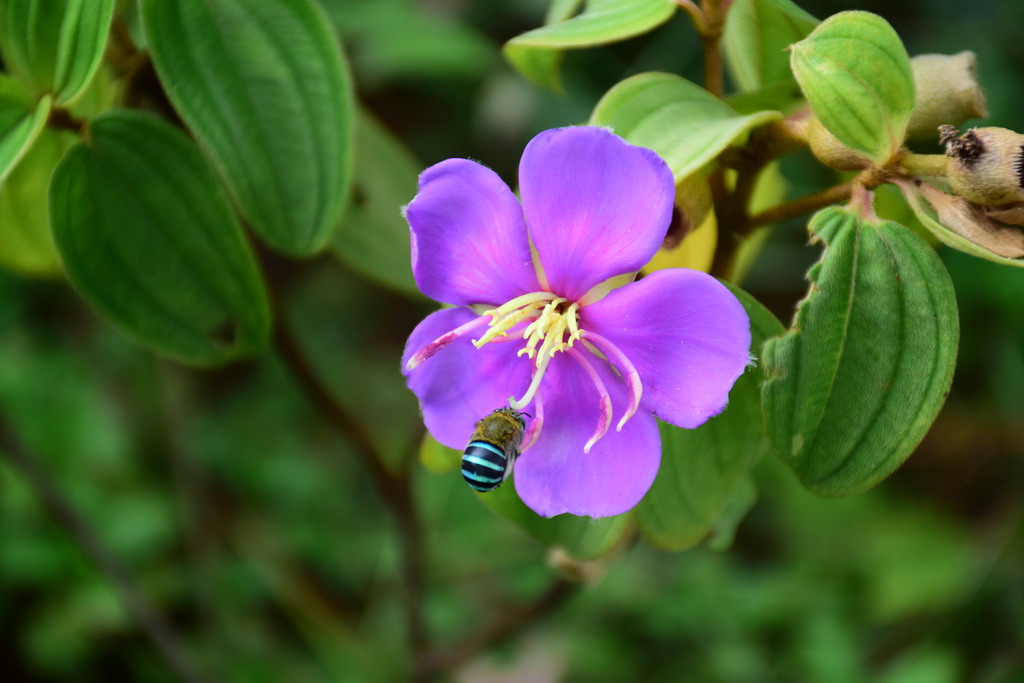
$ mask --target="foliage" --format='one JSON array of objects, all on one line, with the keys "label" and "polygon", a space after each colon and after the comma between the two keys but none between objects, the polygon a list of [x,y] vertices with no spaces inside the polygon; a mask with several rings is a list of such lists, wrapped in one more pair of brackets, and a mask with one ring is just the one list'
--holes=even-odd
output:
[{"label": "foliage", "polygon": [[[1024,674],[1019,568],[1024,562],[1024,322],[1018,257],[992,252],[985,231],[1020,232],[1020,206],[972,204],[952,194],[940,139],[907,143],[907,122],[926,93],[916,91],[909,53],[976,51],[988,97],[993,125],[1019,129],[1020,7],[986,24],[983,8],[950,20],[938,4],[840,6],[823,0],[570,0],[422,5],[409,0],[140,1],[0,0],[0,501],[0,625],[11,680],[476,680],[498,675],[576,680],[1012,681]],[[432,308],[416,287],[403,208],[415,196],[418,171],[449,156],[481,159],[511,183],[522,146],[541,129],[589,121],[663,156],[677,183],[677,220],[647,272],[681,263],[704,265],[737,296],[752,321],[751,367],[734,385],[727,410],[692,431],[661,423],[663,462],[651,490],[633,511],[605,519],[536,516],[508,484],[488,494],[473,494],[458,477],[459,455],[427,436],[398,366],[407,335]]]}]

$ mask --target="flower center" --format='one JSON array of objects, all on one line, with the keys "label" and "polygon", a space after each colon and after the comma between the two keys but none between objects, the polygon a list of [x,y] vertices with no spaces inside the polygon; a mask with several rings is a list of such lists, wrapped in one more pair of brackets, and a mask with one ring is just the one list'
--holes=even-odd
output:
[{"label": "flower center", "polygon": [[[579,364],[598,394],[599,419],[596,431],[583,448],[586,453],[606,432],[612,420],[612,405],[609,393],[601,374],[591,361],[595,357],[608,364],[626,383],[628,405],[616,428],[620,430],[638,409],[642,391],[641,379],[631,361],[616,345],[602,335],[580,328],[579,312],[585,303],[573,302],[548,291],[538,291],[519,296],[496,308],[485,310],[477,317],[442,335],[415,353],[405,367],[411,370],[461,336],[487,324],[486,333],[471,342],[478,349],[489,343],[522,342],[523,346],[516,356],[526,355],[533,364],[533,372],[529,386],[522,398],[509,397],[509,405],[519,411],[535,401],[535,414],[520,449],[524,451],[536,440],[543,422],[544,402],[539,390],[548,365],[556,353],[563,352]],[[526,321],[530,322],[512,332],[514,327]],[[583,349],[573,348],[578,340]]]}]

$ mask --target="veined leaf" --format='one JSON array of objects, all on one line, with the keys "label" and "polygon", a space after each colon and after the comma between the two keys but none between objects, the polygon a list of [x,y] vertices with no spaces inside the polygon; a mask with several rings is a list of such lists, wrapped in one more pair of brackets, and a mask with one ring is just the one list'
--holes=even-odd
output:
[{"label": "veined leaf", "polygon": [[50,111],[50,97],[44,96],[35,104],[21,85],[0,73],[0,184],[3,182],[32,144],[44,126]]},{"label": "veined leaf", "polygon": [[508,60],[526,77],[539,85],[554,90],[561,90],[561,79],[558,70],[561,60],[560,50],[582,48],[616,42],[648,32],[671,18],[678,6],[671,0],[588,0],[582,14],[569,18],[580,3],[561,0],[553,5],[547,17],[548,25],[517,36],[505,45],[504,52]]},{"label": "veined leaf", "polygon": [[827,245],[821,260],[808,273],[812,288],[799,307],[791,330],[781,339],[768,341],[763,352],[768,378],[763,390],[764,413],[774,453],[796,472],[803,485],[818,495],[836,497],[868,490],[895,470],[910,454],[924,436],[945,400],[953,376],[959,332],[955,296],[950,278],[934,251],[909,229],[893,222],[867,223],[849,209],[834,207],[819,212],[808,225],[812,234]]},{"label": "veined leaf", "polygon": [[[769,449],[762,420],[759,388],[764,378],[762,369],[752,369],[741,376],[731,390],[726,410],[694,430],[682,429],[665,423],[660,424],[663,452],[661,465],[652,487],[637,507],[637,518],[641,532],[653,545],[670,550],[681,550],[694,546],[714,530],[731,504],[736,512],[728,525],[722,520],[723,542],[753,501],[754,494],[749,477],[750,470]],[[723,282],[742,303],[751,321],[751,351],[755,356],[766,339],[782,335],[785,330],[776,317],[749,294],[729,283]]]},{"label": "veined leaf", "polygon": [[754,128],[782,117],[778,111],[765,111],[743,116],[699,86],[673,74],[650,72],[631,77],[617,84],[605,94],[595,107],[590,124],[610,126],[616,134],[634,144],[650,148],[656,152],[668,163],[677,181],[689,176],[715,157],[728,146]]},{"label": "veined leaf", "polygon": [[723,45],[727,64],[734,79],[742,91],[752,91],[782,83],[790,85],[796,91],[797,85],[790,69],[787,48],[807,36],[819,23],[817,19],[788,0],[735,0],[729,7],[723,39]]},{"label": "veined leaf", "polygon": [[848,11],[834,15],[822,23],[806,38],[791,47],[791,66],[803,92],[821,123],[842,143],[879,163],[887,162],[902,146],[915,99],[915,85],[908,55],[898,35],[884,19],[868,12]]},{"label": "veined leaf", "polygon": [[268,336],[269,316],[265,293],[252,256],[231,207],[200,151],[185,135],[155,116],[131,111],[110,111],[91,121],[87,140],[72,147],[56,167],[50,187],[50,211],[55,239],[68,276],[82,296],[110,322],[143,343],[183,361],[199,365],[213,365],[262,348]]},{"label": "veined leaf", "polygon": [[350,177],[352,121],[352,95],[347,69],[335,36],[320,11],[311,0],[233,0],[229,2],[207,2],[203,0],[142,0],[143,23],[157,71],[170,99],[209,156],[254,230],[274,249],[295,256],[310,255],[324,246],[340,214]]},{"label": "veined leaf", "polygon": [[3,0],[0,4],[0,43],[11,71],[38,92],[52,94],[56,104],[64,106],[74,102],[88,86],[100,64],[108,38],[116,0]]},{"label": "veined leaf", "polygon": [[26,274],[42,276],[53,275],[60,272],[59,256],[54,245],[45,200],[50,180],[56,165],[64,153],[77,139],[69,132],[44,129],[28,152],[0,187],[0,263],[12,269]]}]

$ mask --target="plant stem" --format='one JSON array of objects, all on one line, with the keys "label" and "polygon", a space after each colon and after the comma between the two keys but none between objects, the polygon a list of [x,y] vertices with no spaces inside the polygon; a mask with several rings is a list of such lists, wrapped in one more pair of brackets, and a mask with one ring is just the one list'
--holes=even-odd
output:
[{"label": "plant stem", "polygon": [[919,176],[937,176],[944,177],[947,173],[947,167],[948,157],[944,154],[920,154],[908,153],[901,158],[899,163],[910,175]]},{"label": "plant stem", "polygon": [[705,86],[709,92],[719,98],[724,97],[724,71],[720,43],[723,31],[725,18],[725,2],[721,0],[704,0],[701,7],[703,20],[697,23],[697,28],[700,35],[704,60]]},{"label": "plant stem", "polygon": [[470,660],[492,644],[516,634],[541,618],[553,612],[575,594],[580,585],[564,578],[557,578],[537,599],[527,605],[500,610],[492,620],[453,645],[444,652],[425,655],[418,663],[417,669],[420,673],[429,674],[445,671],[450,671]]},{"label": "plant stem", "polygon": [[143,629],[180,680],[189,683],[199,683],[203,680],[188,657],[178,637],[161,615],[153,608],[130,578],[128,574],[84,518],[51,480],[36,457],[25,448],[10,426],[0,418],[0,452],[22,474],[46,509],[66,530],[95,565],[110,581],[122,604]]},{"label": "plant stem", "polygon": [[856,180],[850,180],[829,188],[776,206],[753,215],[746,222],[746,233],[759,226],[773,224],[804,215],[830,205],[847,199],[851,196],[854,186],[858,184]]},{"label": "plant stem", "polygon": [[413,663],[428,648],[428,640],[422,614],[423,581],[425,564],[425,549],[423,543],[423,533],[413,495],[411,477],[408,470],[396,475],[387,470],[379,453],[369,434],[359,421],[355,419],[320,380],[297,342],[283,322],[283,316],[278,313],[274,336],[275,345],[280,356],[304,391],[329,421],[349,442],[355,454],[370,475],[378,494],[394,516],[402,553],[401,570],[405,591],[406,624]]}]

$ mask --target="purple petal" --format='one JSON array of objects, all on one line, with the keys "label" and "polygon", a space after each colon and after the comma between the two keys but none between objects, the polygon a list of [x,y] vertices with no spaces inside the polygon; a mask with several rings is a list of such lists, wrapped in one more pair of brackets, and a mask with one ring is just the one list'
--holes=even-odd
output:
[{"label": "purple petal", "polygon": [[577,127],[545,131],[534,138],[524,151],[519,170],[520,188],[526,220],[551,290],[575,302],[593,286],[611,277],[639,270],[655,253],[663,241],[671,219],[675,191],[673,177],[665,162],[651,150],[631,145],[604,128]]},{"label": "purple petal", "polygon": [[419,191],[405,211],[411,230],[412,268],[417,284],[423,293],[437,301],[464,305],[480,303],[498,305],[522,294],[540,289],[532,261],[525,223],[520,205],[508,186],[491,170],[475,162],[464,159],[449,159],[425,170],[419,177]]},{"label": "purple petal", "polygon": [[[510,395],[521,395],[529,384],[531,363],[526,357],[516,358],[516,353],[523,345],[515,343],[488,343],[478,350],[469,339],[480,335],[470,334],[457,339],[412,370],[405,372],[407,383],[419,400],[427,428],[435,439],[446,446],[460,450],[465,448],[476,422],[494,410],[507,405]],[[420,349],[445,333],[473,319],[476,314],[462,307],[436,311],[422,321],[410,335],[402,360],[403,366]]]},{"label": "purple petal", "polygon": [[[593,383],[578,363],[564,354],[559,354],[551,362],[541,390],[544,399],[545,415],[543,427],[535,445],[523,453],[516,464],[514,477],[516,489],[523,502],[540,515],[548,517],[564,513],[594,517],[610,516],[626,512],[637,504],[653,483],[660,462],[661,444],[656,422],[649,413],[641,411],[619,432],[610,429],[586,454],[583,447],[593,435],[601,416],[600,400]],[[592,357],[593,363],[607,387],[616,411],[623,411],[627,403],[623,381],[612,373],[607,363]]]},{"label": "purple petal", "polygon": [[725,408],[729,390],[749,363],[750,329],[748,316],[740,303],[727,288],[712,277],[699,271],[678,268],[657,271],[639,281],[614,290],[603,299],[582,309],[580,326],[603,335],[627,355],[637,369],[643,384],[641,411],[651,411],[659,418],[683,428],[695,428]]}]

